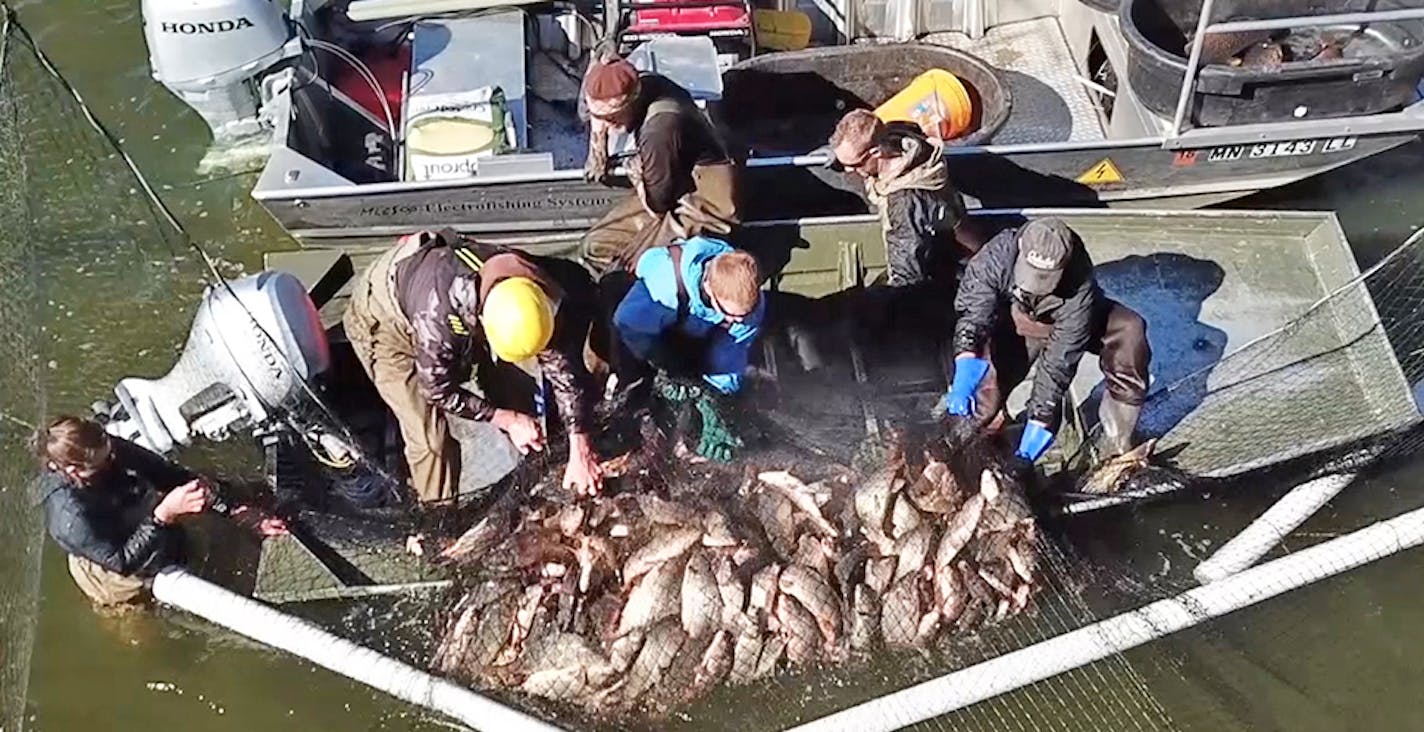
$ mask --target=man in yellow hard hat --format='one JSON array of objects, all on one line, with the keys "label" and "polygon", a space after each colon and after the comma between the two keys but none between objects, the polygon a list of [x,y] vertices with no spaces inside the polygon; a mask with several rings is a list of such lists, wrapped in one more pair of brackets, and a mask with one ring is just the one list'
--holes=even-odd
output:
[{"label": "man in yellow hard hat", "polygon": [[[592,280],[578,264],[535,256],[466,239],[449,230],[404,236],[357,278],[344,320],[346,333],[363,367],[399,421],[413,488],[422,503],[454,499],[459,483],[459,449],[450,436],[445,414],[491,423],[503,431],[521,453],[543,450],[546,438],[540,418],[546,384],[569,438],[569,460],[564,478],[565,486],[589,494],[600,488],[601,474],[589,439],[590,377],[583,361],[583,347],[597,302]],[[504,407],[463,387],[476,365],[491,358],[537,369],[542,379],[532,405]]]}]

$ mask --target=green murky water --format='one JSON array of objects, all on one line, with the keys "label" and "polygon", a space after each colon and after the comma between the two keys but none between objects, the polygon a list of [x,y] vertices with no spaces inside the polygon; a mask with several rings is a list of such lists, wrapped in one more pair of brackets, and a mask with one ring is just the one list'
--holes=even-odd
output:
[{"label": "green murky water", "polygon": [[[1416,704],[1418,657],[1424,649],[1424,618],[1416,593],[1424,555],[1413,552],[1303,591],[1131,654],[1175,723],[1183,729],[1424,729],[1424,711]],[[176,618],[147,616],[117,620],[95,617],[67,577],[62,553],[46,547],[38,638],[32,665],[27,727],[36,731],[184,729],[190,731],[444,729],[445,723],[290,657],[205,634]],[[51,0],[19,6],[22,19],[175,206],[193,235],[227,263],[232,273],[257,269],[262,251],[291,245],[246,194],[250,178],[195,172],[208,144],[203,123],[149,79],[137,4],[131,0]],[[201,284],[191,260],[174,267],[159,252],[105,247],[97,234],[83,247],[42,247],[53,344],[48,393],[51,409],[76,411],[109,392],[117,377],[167,370]],[[1248,202],[1261,207],[1337,209],[1363,263],[1373,260],[1407,235],[1424,215],[1424,147],[1417,146]],[[1196,505],[1150,508],[1121,516],[1144,546],[1175,545],[1177,562],[1203,557],[1224,534],[1241,526],[1265,505],[1265,496],[1231,496]],[[1395,512],[1423,487],[1411,468],[1361,484],[1303,529],[1316,535],[1348,531],[1366,518]],[[965,720],[989,728],[1018,725],[981,714]],[[1127,721],[1103,719],[1093,726],[1116,730]],[[1088,684],[1082,694],[1115,693]]]}]

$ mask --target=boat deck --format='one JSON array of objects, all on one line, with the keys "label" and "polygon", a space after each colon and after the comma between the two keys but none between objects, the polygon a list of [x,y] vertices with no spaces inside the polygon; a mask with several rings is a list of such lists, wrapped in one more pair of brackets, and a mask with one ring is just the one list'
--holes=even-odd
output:
[{"label": "boat deck", "polygon": [[[1418,415],[1368,294],[1361,287],[1344,291],[1308,322],[1279,337],[1271,333],[1351,281],[1358,274],[1347,242],[1331,214],[1236,212],[1109,212],[1054,210],[1080,234],[1098,266],[1098,279],[1108,294],[1140,312],[1147,321],[1153,353],[1151,400],[1140,421],[1144,436],[1162,437],[1160,449],[1179,448],[1178,466],[1196,475],[1226,477],[1401,427]],[[884,261],[878,221],[872,217],[807,221],[800,225],[763,227],[745,245],[776,265],[775,287],[816,310],[817,299],[855,286],[844,273],[859,272],[854,281],[873,282]],[[1102,378],[1094,357],[1085,357],[1073,388],[1080,424],[1094,425]],[[324,266],[306,263],[341,255],[328,252],[269,254],[268,267],[292,270],[307,282]],[[1305,399],[1322,418],[1280,427],[1275,405]],[[846,312],[827,305],[829,316],[810,318],[808,329],[835,325]],[[336,321],[345,301],[339,295],[323,308],[323,321]],[[909,356],[895,351],[877,359],[896,371]],[[1265,336],[1271,339],[1245,355],[1227,355]],[[933,357],[914,382],[936,377]],[[881,394],[895,393],[906,377],[885,375],[892,383]],[[1233,434],[1221,434],[1219,424],[1234,424]]]},{"label": "boat deck", "polygon": [[[1131,212],[1043,210],[1027,214],[1061,216],[1080,234],[1094,259],[1105,292],[1144,315],[1153,353],[1150,394],[1139,428],[1143,437],[1160,437],[1159,448],[1191,475],[1223,478],[1273,466],[1302,455],[1343,447],[1418,422],[1419,414],[1370,295],[1363,287],[1345,287],[1359,272],[1333,214],[1293,212]],[[775,283],[778,325],[764,336],[758,366],[776,376],[775,400],[758,408],[772,437],[848,463],[862,438],[887,426],[924,421],[946,384],[929,331],[947,333],[947,324],[929,327],[888,302],[879,288],[811,291],[835,272],[858,270],[860,282],[874,282],[884,262],[878,222],[869,216],[781,226],[809,245],[789,251]],[[412,570],[399,529],[369,521],[331,534],[264,544],[264,567],[256,574],[259,595],[286,601],[373,592],[368,586],[430,582],[432,576]],[[269,253],[266,266],[291,272],[306,282],[322,305],[323,322],[337,323],[345,306],[344,281],[370,258],[326,251]],[[1073,415],[1045,469],[1052,472],[1071,462],[1084,429],[1092,425],[1103,380],[1095,356],[1085,356],[1072,388]],[[475,424],[456,422],[469,493],[479,490],[475,475],[488,468],[502,473],[517,459]],[[348,408],[358,387],[336,387]],[[1011,408],[1024,402],[1027,382],[1010,399]],[[1281,333],[1276,330],[1307,313],[1312,315]],[[1325,307],[1316,304],[1338,290]]]},{"label": "boat deck", "polygon": [[530,54],[529,85],[527,91],[528,136],[529,152],[543,152],[552,154],[555,170],[580,169],[587,154],[588,131],[584,123],[578,119],[577,109],[580,80],[572,75],[581,72],[553,60],[547,53],[535,51]]},{"label": "boat deck", "polygon": [[1079,75],[1076,64],[1056,18],[1039,18],[991,28],[980,40],[958,33],[940,33],[927,35],[920,41],[946,46],[975,55],[997,69],[1012,96],[1012,106],[1008,120],[992,140],[992,144],[1017,144],[1104,141],[1106,136],[1100,115]]}]

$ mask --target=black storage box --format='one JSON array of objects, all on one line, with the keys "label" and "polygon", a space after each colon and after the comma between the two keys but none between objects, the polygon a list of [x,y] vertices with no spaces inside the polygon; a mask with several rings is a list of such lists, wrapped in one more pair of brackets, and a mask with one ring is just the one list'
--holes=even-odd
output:
[{"label": "black storage box", "polygon": [[[1292,33],[1291,40],[1315,34],[1320,39],[1350,39],[1339,58],[1286,59],[1284,63],[1258,66],[1238,66],[1204,56],[1187,119],[1195,126],[1202,127],[1372,114],[1398,109],[1420,98],[1416,89],[1424,72],[1424,20],[1316,28],[1302,27],[1276,33],[1276,38]],[[1171,119],[1175,113],[1190,47],[1188,41],[1198,22],[1201,0],[1124,0],[1118,17],[1129,48],[1128,80],[1140,101],[1154,113]],[[1212,9],[1213,22],[1281,18],[1424,7],[1422,0],[1225,0]]]}]

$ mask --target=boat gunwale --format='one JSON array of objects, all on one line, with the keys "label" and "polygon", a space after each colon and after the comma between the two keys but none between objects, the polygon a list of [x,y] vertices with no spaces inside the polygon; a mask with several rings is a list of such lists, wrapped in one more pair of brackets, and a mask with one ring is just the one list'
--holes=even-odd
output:
[{"label": "boat gunwale", "polygon": [[[304,188],[266,189],[254,188],[250,194],[258,201],[286,201],[299,199],[328,198],[362,194],[408,193],[416,191],[458,189],[513,184],[574,182],[583,180],[582,170],[568,170],[542,174],[530,174],[434,181],[394,181],[336,186],[319,186]],[[1170,149],[1164,136],[1116,141],[1033,143],[953,148],[945,151],[947,157],[973,154],[1008,155],[1146,148]],[[806,168],[827,166],[829,159],[824,153],[797,156],[753,158],[746,161],[746,168],[776,168],[783,167]],[[1381,136],[1393,134],[1424,134],[1424,118],[1420,118],[1417,129],[1374,133],[1356,136]],[[1298,139],[1283,133],[1279,138],[1260,138],[1256,144]],[[615,176],[625,175],[622,167],[614,169]],[[1211,146],[1209,141],[1202,141],[1203,146]]]}]

